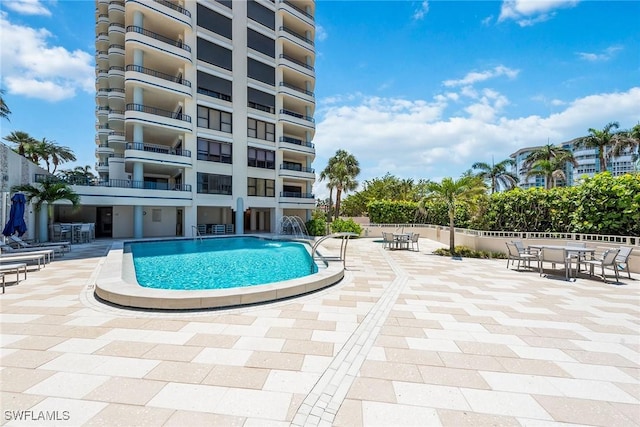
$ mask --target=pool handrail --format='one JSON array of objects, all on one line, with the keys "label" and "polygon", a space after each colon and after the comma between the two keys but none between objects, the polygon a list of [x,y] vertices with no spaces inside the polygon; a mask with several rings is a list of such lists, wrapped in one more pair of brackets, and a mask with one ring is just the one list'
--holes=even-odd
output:
[{"label": "pool handrail", "polygon": [[[341,242],[340,255],[337,257],[322,257],[323,260],[328,261],[343,261],[343,267],[346,267],[346,254],[347,246],[348,242],[351,237],[356,237],[359,235],[357,233],[349,232],[339,232],[337,233],[333,233],[329,235],[323,236],[319,239],[313,244],[312,249],[311,256],[314,261],[316,250],[320,243],[330,238],[334,238],[341,237]],[[313,264],[312,267],[313,270]]]}]

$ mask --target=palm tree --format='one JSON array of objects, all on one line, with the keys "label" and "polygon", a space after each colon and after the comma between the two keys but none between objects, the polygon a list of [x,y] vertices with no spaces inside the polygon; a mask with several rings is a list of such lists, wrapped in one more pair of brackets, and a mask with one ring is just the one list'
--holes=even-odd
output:
[{"label": "palm tree", "polygon": [[562,177],[566,179],[564,172],[564,168],[567,162],[577,167],[577,163],[571,151],[563,147],[547,144],[529,154],[523,163],[523,167],[528,171],[526,176],[544,176],[545,180],[545,188],[549,189],[553,187],[556,179]]},{"label": "palm tree", "polygon": [[[59,164],[69,161],[75,161],[76,158],[72,150],[68,147],[58,145],[55,141],[51,141],[44,138],[36,144],[36,150],[40,158],[45,162],[47,171],[53,174],[55,173]],[[49,169],[53,163],[53,170]]]},{"label": "palm tree", "polygon": [[618,134],[619,136],[616,140],[612,148],[608,153],[608,157],[619,157],[627,152],[631,152],[635,162],[637,154],[634,154],[636,150],[640,149],[640,123],[637,123],[631,130],[623,131]]},{"label": "palm tree", "polygon": [[357,189],[358,183],[355,178],[360,172],[359,164],[355,157],[345,150],[339,149],[334,156],[329,159],[328,164],[321,174],[321,180],[323,176],[329,180],[330,189],[335,187],[336,191],[335,216],[340,216],[340,202],[343,193]]},{"label": "palm tree", "polygon": [[619,122],[609,122],[601,131],[593,128],[588,129],[589,135],[578,139],[575,144],[579,147],[590,148],[596,149],[598,153],[600,172],[606,171],[606,152],[608,147],[613,147],[622,136],[621,132],[615,132],[615,129],[619,129]]},{"label": "palm tree", "polygon": [[[78,206],[80,201],[80,196],[71,189],[66,183],[62,182],[53,176],[38,183],[13,186],[12,191],[25,193],[28,202],[32,203],[36,212],[40,212],[43,203],[47,203],[47,231],[53,219],[53,203],[60,200],[67,200],[71,202],[74,208]],[[40,239],[47,240],[43,236]]]},{"label": "palm tree", "polygon": [[486,190],[486,186],[481,178],[475,176],[465,175],[455,181],[451,177],[443,178],[442,183],[432,182],[427,183],[427,195],[420,201],[418,206],[419,210],[422,214],[426,213],[426,204],[430,201],[437,201],[445,203],[447,207],[449,219],[449,232],[450,236],[449,243],[449,249],[451,254],[455,254],[455,226],[454,221],[456,204],[472,204],[477,197],[483,195]]},{"label": "palm tree", "polygon": [[8,116],[12,113],[11,112],[4,100],[4,96],[5,91],[4,89],[0,89],[0,117],[7,119],[9,122],[9,120]]},{"label": "palm tree", "polygon": [[84,166],[76,166],[73,170],[69,169],[59,171],[57,176],[71,184],[80,183],[85,184],[95,179],[96,177],[92,171],[90,165],[86,165]]},{"label": "palm tree", "polygon": [[32,159],[32,154],[37,141],[27,133],[22,131],[13,131],[8,136],[4,137],[4,140],[11,143],[17,145],[12,149],[20,155],[27,158]]},{"label": "palm tree", "polygon": [[327,187],[330,191],[328,200],[327,213],[327,222],[332,222],[332,204],[333,190],[336,184],[332,177],[331,172],[330,164],[328,164],[323,171],[319,174],[319,181],[328,180]]},{"label": "palm tree", "polygon": [[507,166],[515,166],[516,162],[512,159],[506,159],[496,164],[489,164],[482,162],[477,162],[472,165],[472,168],[481,170],[475,175],[491,182],[491,192],[492,194],[500,188],[508,190],[513,188],[517,185],[518,179],[516,174],[507,170]]}]

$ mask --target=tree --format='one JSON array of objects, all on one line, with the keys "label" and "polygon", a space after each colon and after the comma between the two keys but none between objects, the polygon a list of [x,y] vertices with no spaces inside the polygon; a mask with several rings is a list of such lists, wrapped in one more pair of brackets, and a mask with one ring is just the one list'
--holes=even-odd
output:
[{"label": "tree", "polygon": [[578,138],[575,144],[578,147],[597,149],[600,169],[600,173],[606,171],[606,149],[614,146],[619,139],[624,139],[623,134],[614,130],[619,128],[619,122],[609,122],[601,131],[593,128],[588,129],[589,135],[581,138]]},{"label": "tree", "polygon": [[40,211],[43,203],[47,203],[47,225],[50,226],[53,219],[53,203],[62,200],[67,200],[71,202],[74,208],[78,206],[80,201],[80,196],[76,193],[65,183],[53,177],[51,177],[38,183],[13,186],[12,191],[25,193],[28,202],[32,203],[36,212]]},{"label": "tree", "polygon": [[482,162],[477,162],[472,165],[472,168],[481,170],[475,175],[491,183],[490,189],[492,194],[500,188],[507,190],[514,188],[517,184],[518,178],[516,174],[507,170],[507,166],[513,166],[517,163],[512,159],[506,159],[496,164],[489,164]]},{"label": "tree", "polygon": [[556,179],[562,178],[566,180],[564,169],[567,163],[577,166],[577,162],[574,157],[571,151],[563,147],[555,146],[551,144],[547,144],[529,154],[523,163],[523,167],[527,170],[527,178],[531,176],[544,176],[545,180],[545,188],[549,189],[553,187]]},{"label": "tree", "polygon": [[[35,150],[40,158],[45,162],[47,171],[53,174],[55,173],[59,164],[69,161],[75,161],[76,158],[72,150],[68,147],[58,145],[55,141],[51,141],[44,138],[36,144]],[[53,170],[51,170],[51,165],[53,165]]]},{"label": "tree", "polygon": [[637,155],[634,151],[640,150],[640,123],[638,123],[630,130],[620,132],[612,148],[608,153],[608,157],[618,157],[625,154],[625,152],[631,152],[634,161],[637,161]]},{"label": "tree", "polygon": [[[342,193],[355,190],[358,185],[356,178],[360,171],[359,163],[354,156],[345,150],[339,149],[334,156],[329,159],[327,166],[320,175],[320,180],[326,179],[331,192],[334,187],[336,190],[335,217],[340,216],[340,204]],[[331,220],[331,212],[328,219]],[[330,193],[330,199],[332,194]]]},{"label": "tree", "polygon": [[5,91],[4,89],[0,89],[0,117],[7,119],[9,122],[9,120],[8,116],[12,113],[11,112],[6,103],[5,104],[4,95]]},{"label": "tree", "polygon": [[336,184],[331,175],[330,165],[328,164],[323,171],[319,174],[319,180],[322,181],[327,180],[327,188],[330,190],[329,195],[327,207],[327,221],[331,223],[332,217],[332,204],[333,190]]},{"label": "tree", "polygon": [[419,203],[418,208],[422,215],[426,213],[426,204],[431,201],[444,203],[446,205],[449,219],[449,232],[450,236],[449,243],[449,249],[451,254],[455,254],[455,212],[456,204],[462,204],[473,205],[477,198],[483,195],[486,190],[486,186],[480,177],[466,175],[457,180],[447,177],[442,179],[441,183],[431,182],[427,184],[427,194]]},{"label": "tree", "polygon": [[38,141],[27,133],[22,131],[13,131],[8,136],[4,137],[4,140],[11,143],[17,146],[12,149],[20,155],[27,158],[32,159],[32,154]]},{"label": "tree", "polygon": [[57,176],[62,179],[71,184],[76,184],[85,185],[90,182],[96,179],[96,177],[92,171],[90,165],[83,166],[77,166],[72,170],[62,170],[58,172]]}]

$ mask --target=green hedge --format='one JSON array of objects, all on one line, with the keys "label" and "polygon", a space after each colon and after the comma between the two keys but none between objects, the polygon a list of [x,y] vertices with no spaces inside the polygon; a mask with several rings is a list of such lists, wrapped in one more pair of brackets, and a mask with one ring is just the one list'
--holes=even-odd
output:
[{"label": "green hedge", "polygon": [[[482,230],[509,231],[568,232],[640,236],[640,174],[629,174],[613,178],[609,173],[601,173],[592,178],[586,178],[579,186],[555,188],[548,190],[542,188],[520,189],[497,193],[478,201],[473,212],[463,205],[456,207],[455,223],[457,227],[472,228]],[[419,215],[417,202],[396,201],[373,201],[367,206],[371,223],[384,224],[424,223],[448,226],[448,219],[446,205],[428,203],[426,215]]]}]

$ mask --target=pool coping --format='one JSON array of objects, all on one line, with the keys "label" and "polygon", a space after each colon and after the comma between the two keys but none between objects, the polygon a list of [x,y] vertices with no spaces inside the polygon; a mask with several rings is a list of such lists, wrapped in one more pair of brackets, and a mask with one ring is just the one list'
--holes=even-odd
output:
[{"label": "pool coping", "polygon": [[[143,287],[138,284],[133,267],[132,253],[124,253],[124,244],[134,242],[160,240],[169,240],[164,239],[125,240],[113,242],[97,274],[94,292],[100,299],[123,307],[166,310],[223,308],[275,301],[316,291],[335,284],[344,277],[344,267],[342,261],[325,261],[325,265],[321,266],[318,272],[304,277],[261,285],[246,287],[215,290],[169,290]],[[232,237],[249,237],[270,238],[264,236],[238,235]]]}]

